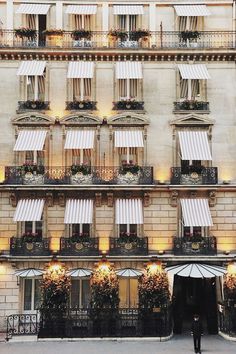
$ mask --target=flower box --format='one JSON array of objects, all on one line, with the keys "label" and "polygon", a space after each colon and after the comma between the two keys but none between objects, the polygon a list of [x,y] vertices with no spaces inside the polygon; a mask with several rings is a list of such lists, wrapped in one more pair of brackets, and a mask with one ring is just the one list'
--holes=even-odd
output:
[{"label": "flower box", "polygon": [[86,39],[91,40],[92,34],[92,32],[91,31],[82,29],[77,29],[79,30],[75,30],[71,33],[71,37],[75,40],[77,41],[82,39]]},{"label": "flower box", "polygon": [[31,40],[33,41],[37,36],[37,31],[35,29],[25,28],[18,28],[20,29],[16,29],[14,30],[15,36],[16,37],[18,37],[22,39],[26,38]]},{"label": "flower box", "polygon": [[184,42],[187,42],[188,39],[190,41],[199,39],[201,35],[200,32],[196,31],[191,31],[185,30],[187,31],[181,31],[179,35],[180,39]]},{"label": "flower box", "polygon": [[149,31],[145,29],[136,29],[138,30],[134,30],[130,32],[129,39],[132,41],[139,41],[141,39],[145,41],[148,40],[148,39],[151,35],[150,31]]},{"label": "flower box", "polygon": [[124,41],[128,39],[128,33],[127,31],[123,31],[118,29],[113,29],[115,30],[110,30],[108,34],[109,38],[113,39],[111,40],[116,40],[121,39],[119,40]]}]

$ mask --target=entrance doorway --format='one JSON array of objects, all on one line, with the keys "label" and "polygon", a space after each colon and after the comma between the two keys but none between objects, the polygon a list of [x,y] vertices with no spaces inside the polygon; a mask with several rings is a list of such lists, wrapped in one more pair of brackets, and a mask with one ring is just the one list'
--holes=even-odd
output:
[{"label": "entrance doorway", "polygon": [[204,332],[210,334],[218,334],[217,311],[216,286],[216,278],[204,278],[204,279],[185,277],[181,277],[176,274],[174,279],[173,300],[173,309],[174,329],[174,333],[179,334],[186,332],[190,332],[193,315],[196,313],[200,315],[203,324]]}]

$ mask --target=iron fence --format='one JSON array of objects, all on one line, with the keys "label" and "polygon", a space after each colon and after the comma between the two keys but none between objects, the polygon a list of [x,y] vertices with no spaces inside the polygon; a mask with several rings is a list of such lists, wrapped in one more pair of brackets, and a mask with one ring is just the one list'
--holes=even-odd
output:
[{"label": "iron fence", "polygon": [[200,237],[196,238],[192,237],[187,238],[183,237],[174,237],[174,254],[177,255],[213,255],[217,254],[217,248],[216,237],[212,236],[208,237]]},{"label": "iron fence", "polygon": [[50,238],[43,238],[40,240],[35,240],[28,242],[22,237],[11,237],[10,242],[10,255],[15,256],[48,256],[51,254],[50,245]]},{"label": "iron fence", "polygon": [[218,318],[219,328],[221,332],[233,337],[236,337],[236,301],[234,300],[230,301],[230,300],[218,304]]},{"label": "iron fence", "polygon": [[35,314],[15,314],[7,316],[7,327],[6,340],[10,339],[13,335],[37,335],[39,330],[39,314],[37,313]]},{"label": "iron fence", "polygon": [[127,255],[144,255],[148,254],[148,238],[146,237],[137,237],[133,240],[129,240],[127,237],[127,240],[123,240],[121,237],[117,238],[110,237],[110,254],[113,255],[118,255],[122,254]]},{"label": "iron fence", "polygon": [[177,185],[190,184],[190,185],[195,184],[199,184],[197,185],[204,184],[202,185],[207,184],[205,185],[212,184],[217,184],[218,182],[218,171],[217,167],[202,167],[200,170],[197,166],[195,171],[194,169],[188,170],[184,170],[180,167],[172,167],[171,170],[171,184]]},{"label": "iron fence", "polygon": [[60,240],[60,254],[63,255],[77,256],[90,255],[98,255],[99,253],[99,240],[98,238],[90,237],[86,240],[77,241],[75,242],[70,238],[61,237]]}]

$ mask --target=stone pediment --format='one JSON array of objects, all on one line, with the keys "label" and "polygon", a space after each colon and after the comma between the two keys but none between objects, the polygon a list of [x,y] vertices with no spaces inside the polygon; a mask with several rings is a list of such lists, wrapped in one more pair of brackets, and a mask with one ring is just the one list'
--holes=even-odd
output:
[{"label": "stone pediment", "polygon": [[38,113],[38,112],[33,111],[31,112],[25,112],[21,114],[19,114],[15,117],[12,120],[12,124],[15,125],[32,125],[51,125],[55,124],[55,118],[53,117],[51,117],[42,113]]},{"label": "stone pediment", "polygon": [[200,126],[206,125],[204,126],[214,125],[215,121],[209,118],[204,115],[193,113],[189,114],[188,114],[183,117],[181,114],[181,116],[174,119],[169,122],[170,125],[181,126],[193,126],[202,125]]},{"label": "stone pediment", "polygon": [[65,125],[84,126],[94,126],[101,125],[103,122],[99,117],[89,113],[83,113],[78,113],[70,114],[65,116],[59,121],[61,125]]},{"label": "stone pediment", "polygon": [[144,114],[130,113],[125,112],[116,115],[110,118],[109,119],[107,123],[109,124],[107,125],[122,126],[142,126],[149,125],[150,123],[148,119]]}]

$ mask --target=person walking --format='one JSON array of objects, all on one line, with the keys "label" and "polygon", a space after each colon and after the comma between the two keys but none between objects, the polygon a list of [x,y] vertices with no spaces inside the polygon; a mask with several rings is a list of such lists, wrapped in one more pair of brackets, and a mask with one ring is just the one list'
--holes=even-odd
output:
[{"label": "person walking", "polygon": [[194,347],[195,354],[196,353],[201,353],[201,337],[203,333],[203,331],[202,324],[200,318],[198,314],[195,314],[193,319],[192,326],[191,334],[193,335]]}]

